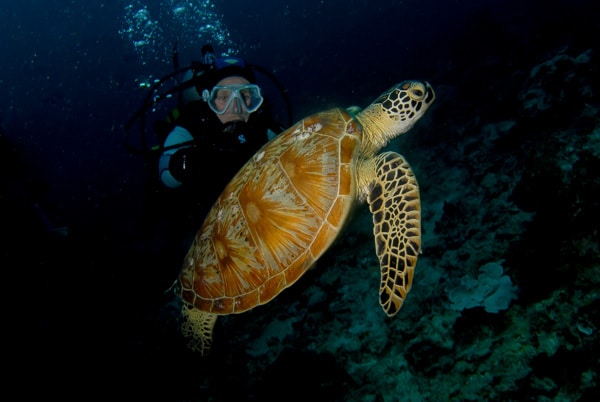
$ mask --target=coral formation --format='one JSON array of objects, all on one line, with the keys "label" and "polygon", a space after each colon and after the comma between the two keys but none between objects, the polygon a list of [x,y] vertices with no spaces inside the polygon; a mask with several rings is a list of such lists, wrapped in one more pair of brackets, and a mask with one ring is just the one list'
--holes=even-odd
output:
[{"label": "coral formation", "polygon": [[497,313],[502,310],[506,310],[512,300],[517,298],[517,289],[512,284],[510,277],[503,275],[503,269],[501,265],[497,263],[488,263],[480,268],[480,273],[477,278],[467,276],[462,278],[459,285],[452,288],[446,289],[449,299],[452,303],[452,308],[459,311],[476,307],[483,307],[486,312]]}]

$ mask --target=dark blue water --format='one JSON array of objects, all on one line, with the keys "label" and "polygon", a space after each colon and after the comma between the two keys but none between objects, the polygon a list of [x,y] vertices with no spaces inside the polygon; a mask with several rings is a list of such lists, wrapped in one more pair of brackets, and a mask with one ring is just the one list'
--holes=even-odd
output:
[{"label": "dark blue water", "polygon": [[[5,276],[7,351],[16,356],[8,369],[32,385],[19,390],[24,398],[36,394],[83,401],[99,394],[162,400],[305,400],[318,397],[339,401],[462,400],[598,400],[599,320],[598,177],[600,152],[599,13],[594,2],[371,1],[362,0],[336,1],[91,2],[23,0],[0,7],[1,242],[0,265]],[[412,292],[399,315],[387,320],[377,304],[378,273],[367,214],[360,215],[345,237],[296,285],[267,306],[217,321],[214,352],[204,358],[188,352],[177,332],[177,308],[168,289],[178,272],[190,236],[167,239],[161,228],[169,225],[169,212],[156,209],[145,160],[125,149],[125,125],[146,94],[141,86],[172,71],[172,46],[177,41],[181,65],[197,58],[201,44],[211,42],[219,53],[237,54],[274,72],[292,101],[294,120],[333,106],[367,105],[388,86],[405,79],[427,79],[438,92],[434,108],[399,145],[419,177],[423,207],[424,245]],[[497,314],[484,307],[502,288],[498,279],[482,277],[481,267],[491,263],[501,266],[515,296]],[[133,17],[146,6],[149,14],[143,21]]]}]

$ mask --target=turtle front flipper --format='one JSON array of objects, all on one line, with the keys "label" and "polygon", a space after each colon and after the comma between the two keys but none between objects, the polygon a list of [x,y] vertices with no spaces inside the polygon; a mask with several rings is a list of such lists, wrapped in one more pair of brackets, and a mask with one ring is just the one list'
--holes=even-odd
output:
[{"label": "turtle front flipper", "polygon": [[376,253],[380,262],[381,273],[380,296],[380,304],[388,316],[393,316],[399,311],[411,287],[414,271],[421,245],[420,214],[420,199],[417,181],[409,165],[400,154],[392,152],[384,152],[373,159],[374,163],[369,163],[364,166],[371,166],[374,171],[360,173],[365,174],[373,180],[366,198],[373,217]]},{"label": "turtle front flipper", "polygon": [[206,355],[210,349],[212,342],[212,332],[218,315],[200,310],[184,302],[182,309],[182,318],[183,322],[181,327],[183,336],[189,340],[188,346],[191,350],[199,352],[203,355]]}]

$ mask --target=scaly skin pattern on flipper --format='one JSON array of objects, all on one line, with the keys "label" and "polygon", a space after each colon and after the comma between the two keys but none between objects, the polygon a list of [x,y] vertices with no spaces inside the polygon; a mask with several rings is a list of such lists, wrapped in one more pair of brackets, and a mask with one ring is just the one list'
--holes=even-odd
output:
[{"label": "scaly skin pattern on flipper", "polygon": [[182,311],[182,321],[181,328],[182,334],[188,341],[188,347],[192,350],[197,351],[204,355],[208,353],[212,344],[212,332],[218,315],[210,313],[194,308],[188,304],[184,304]]},{"label": "scaly skin pattern on flipper", "polygon": [[393,152],[387,152],[376,156],[371,164],[372,170],[369,174],[375,176],[371,190],[367,196],[367,200],[373,219],[373,231],[375,243],[376,253],[380,262],[381,278],[379,295],[380,304],[388,316],[393,316],[399,311],[411,286],[418,255],[421,249],[420,210],[420,199],[417,181],[410,167],[401,155]]},{"label": "scaly skin pattern on flipper", "polygon": [[391,152],[375,154],[392,139],[408,131],[425,112],[436,98],[431,86],[427,82],[407,81],[390,88],[368,107],[356,115],[356,119],[361,123],[363,134],[357,181],[360,201],[367,201],[373,217],[373,229],[376,251],[380,264],[381,278],[379,296],[380,304],[388,316],[393,316],[399,311],[411,287],[418,256],[421,250],[420,197],[417,181],[409,165],[401,155]]},{"label": "scaly skin pattern on flipper", "polygon": [[416,261],[413,251],[420,249],[420,225],[418,188],[408,165],[399,155],[386,153],[376,157],[377,151],[394,137],[410,129],[433,101],[433,92],[428,83],[407,81],[394,86],[383,94],[371,105],[353,117],[342,109],[333,109],[305,118],[265,144],[228,184],[211,209],[186,256],[178,281],[178,292],[183,302],[183,333],[190,341],[191,348],[204,354],[208,352],[212,339],[212,329],[218,315],[240,313],[270,301],[300,278],[327,250],[342,231],[349,218],[351,208],[358,202],[367,201],[373,214],[375,240],[382,273],[380,301],[387,314],[392,315],[398,311],[409,289]]}]

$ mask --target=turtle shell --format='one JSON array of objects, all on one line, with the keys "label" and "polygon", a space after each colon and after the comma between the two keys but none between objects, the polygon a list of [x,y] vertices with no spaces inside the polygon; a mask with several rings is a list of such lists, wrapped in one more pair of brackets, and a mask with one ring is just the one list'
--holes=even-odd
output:
[{"label": "turtle shell", "polygon": [[182,299],[196,309],[217,314],[239,313],[268,302],[299,279],[329,247],[343,228],[355,200],[356,186],[356,163],[361,143],[361,131],[357,122],[343,109],[333,109],[304,119],[265,144],[241,169],[226,187],[210,211],[187,254],[179,279],[179,288]]}]

